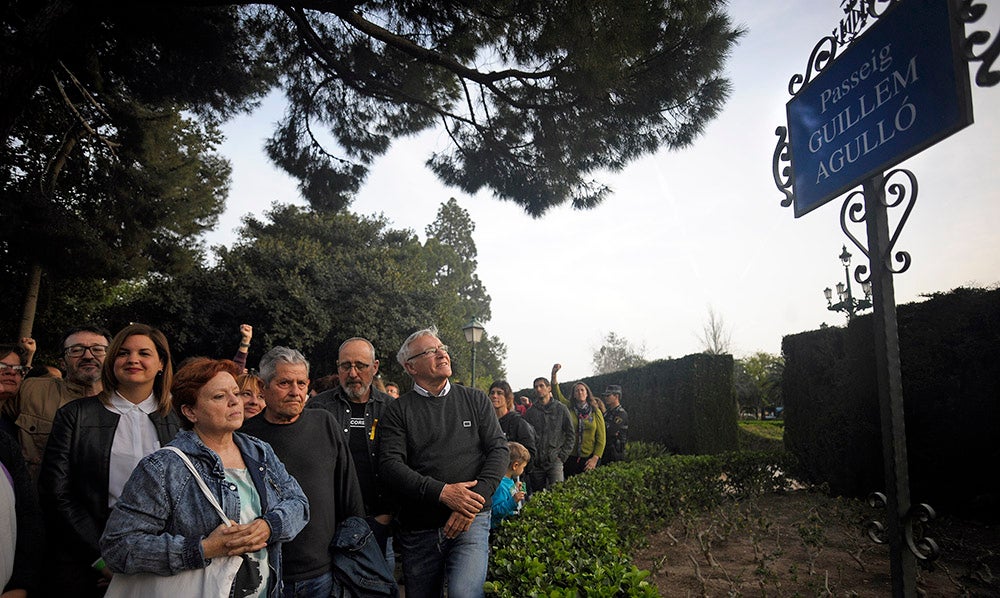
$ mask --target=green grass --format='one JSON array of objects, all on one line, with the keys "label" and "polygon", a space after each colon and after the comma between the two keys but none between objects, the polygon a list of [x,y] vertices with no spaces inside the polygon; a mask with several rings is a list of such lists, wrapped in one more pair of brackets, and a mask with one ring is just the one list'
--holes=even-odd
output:
[{"label": "green grass", "polygon": [[738,442],[740,450],[747,450],[773,452],[784,452],[783,438],[784,424],[783,420],[770,420],[764,421],[747,420],[738,422],[739,428]]}]

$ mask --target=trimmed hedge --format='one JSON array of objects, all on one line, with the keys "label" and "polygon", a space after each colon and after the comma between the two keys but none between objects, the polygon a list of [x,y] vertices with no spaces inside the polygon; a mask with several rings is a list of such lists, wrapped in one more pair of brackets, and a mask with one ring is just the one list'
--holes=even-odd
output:
[{"label": "trimmed hedge", "polygon": [[[598,396],[609,384],[619,384],[623,390],[622,403],[629,414],[629,441],[640,441],[661,444],[676,454],[714,454],[738,449],[737,412],[733,396],[733,358],[729,355],[696,354],[673,360],[657,360],[642,367],[582,379]],[[576,381],[559,383],[565,397],[571,397],[572,386]],[[535,397],[533,390],[523,389],[515,393]]]},{"label": "trimmed hedge", "polygon": [[727,500],[788,488],[787,464],[779,454],[741,452],[707,456],[664,456],[603,466],[534,495],[518,516],[506,520],[494,534],[486,592],[501,598],[601,596],[659,596],[656,588],[644,580],[649,574],[632,565],[630,553],[648,534],[676,514],[686,510],[703,510]]},{"label": "trimmed hedge", "polygon": [[[988,470],[1000,460],[1000,361],[995,354],[1000,343],[1000,290],[958,289],[920,303],[900,305],[897,309],[904,408],[912,502],[926,502],[939,510],[995,517],[1000,503],[1000,478]],[[884,488],[879,407],[875,374],[872,317],[858,317],[846,328],[831,328],[784,337],[783,350],[786,361],[783,384],[786,448],[799,458],[804,478],[813,483],[827,483],[834,493],[860,497]]]}]

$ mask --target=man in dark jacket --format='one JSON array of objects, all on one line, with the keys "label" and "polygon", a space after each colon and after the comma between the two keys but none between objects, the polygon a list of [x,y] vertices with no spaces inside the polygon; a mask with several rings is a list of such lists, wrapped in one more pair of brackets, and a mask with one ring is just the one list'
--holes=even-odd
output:
[{"label": "man in dark jacket", "polygon": [[527,473],[530,493],[548,488],[551,484],[564,481],[563,462],[568,458],[574,447],[575,439],[573,421],[568,408],[559,401],[553,400],[551,386],[548,379],[539,376],[533,383],[538,398],[526,412],[524,418],[535,430],[537,445],[537,458],[533,459],[532,468]]},{"label": "man in dark jacket", "polygon": [[337,368],[339,376],[339,386],[318,394],[307,402],[308,408],[320,408],[329,411],[337,419],[347,438],[361,489],[367,521],[383,554],[386,554],[392,514],[392,508],[381,482],[378,465],[378,425],[384,418],[383,413],[386,406],[393,398],[377,390],[372,383],[379,370],[379,362],[375,357],[375,349],[371,342],[362,338],[351,338],[341,344],[338,354]]},{"label": "man in dark jacket", "polygon": [[620,385],[608,385],[603,394],[603,400],[607,408],[604,417],[606,429],[606,447],[601,461],[602,465],[624,460],[629,426],[628,413],[620,403],[622,390]]}]

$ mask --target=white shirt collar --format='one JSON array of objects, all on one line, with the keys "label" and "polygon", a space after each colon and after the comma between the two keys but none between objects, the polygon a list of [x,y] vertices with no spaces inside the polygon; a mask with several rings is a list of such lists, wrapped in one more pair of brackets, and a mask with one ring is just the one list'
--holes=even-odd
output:
[{"label": "white shirt collar", "polygon": [[152,392],[147,398],[138,404],[134,404],[126,399],[116,391],[111,397],[111,404],[118,412],[123,414],[128,411],[137,408],[148,415],[158,410],[159,406]]},{"label": "white shirt collar", "polygon": [[414,383],[414,390],[419,394],[426,397],[441,397],[447,395],[450,391],[451,387],[450,380],[446,380],[446,383],[441,392],[441,393],[436,395],[425,389],[418,384]]}]

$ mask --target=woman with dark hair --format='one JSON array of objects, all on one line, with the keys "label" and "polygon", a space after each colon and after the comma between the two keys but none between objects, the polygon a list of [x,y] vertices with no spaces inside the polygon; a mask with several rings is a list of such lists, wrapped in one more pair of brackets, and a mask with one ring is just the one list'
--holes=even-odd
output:
[{"label": "woman with dark hair", "polygon": [[514,441],[523,445],[529,452],[532,459],[535,457],[537,448],[536,435],[533,426],[520,416],[518,412],[514,407],[514,397],[511,386],[504,380],[493,381],[489,390],[488,395],[503,431],[508,441]]},{"label": "woman with dark hair", "polygon": [[131,324],[117,334],[108,348],[101,375],[103,390],[99,395],[73,401],[60,408],[54,419],[39,478],[39,492],[45,514],[49,521],[49,546],[55,560],[45,581],[54,584],[53,592],[59,595],[102,596],[110,574],[102,561],[98,542],[109,515],[133,469],[142,458],[169,442],[178,433],[180,422],[172,408],[170,389],[173,373],[168,341],[161,331],[144,324]]},{"label": "woman with dark hair", "polygon": [[[209,567],[228,567],[220,557],[242,557],[230,576],[218,576],[223,587],[201,588],[213,596],[280,596],[282,572],[281,543],[291,539],[304,527],[308,517],[308,502],[299,484],[290,476],[267,442],[236,432],[244,422],[244,408],[235,377],[243,370],[233,361],[198,358],[189,361],[178,371],[173,387],[174,406],[184,428],[167,448],[180,450],[191,465],[170,450],[158,450],[141,461],[129,480],[109,520],[100,544],[109,568],[119,575],[111,584],[130,583],[130,589],[148,595],[152,589],[144,584],[166,583],[182,589],[181,580],[163,577],[195,572]],[[229,520],[223,524],[205,492],[210,494]],[[207,487],[201,488],[194,477],[200,477]],[[131,580],[134,574],[152,574]]]},{"label": "woman with dark hair", "polygon": [[551,384],[554,396],[569,408],[574,426],[575,440],[573,451],[564,463],[564,473],[566,477],[592,470],[598,465],[603,454],[606,442],[606,432],[603,414],[604,405],[593,394],[588,385],[582,382],[577,382],[573,385],[572,400],[567,400],[562,393],[557,380],[557,373],[561,365],[555,364],[552,371]]}]

